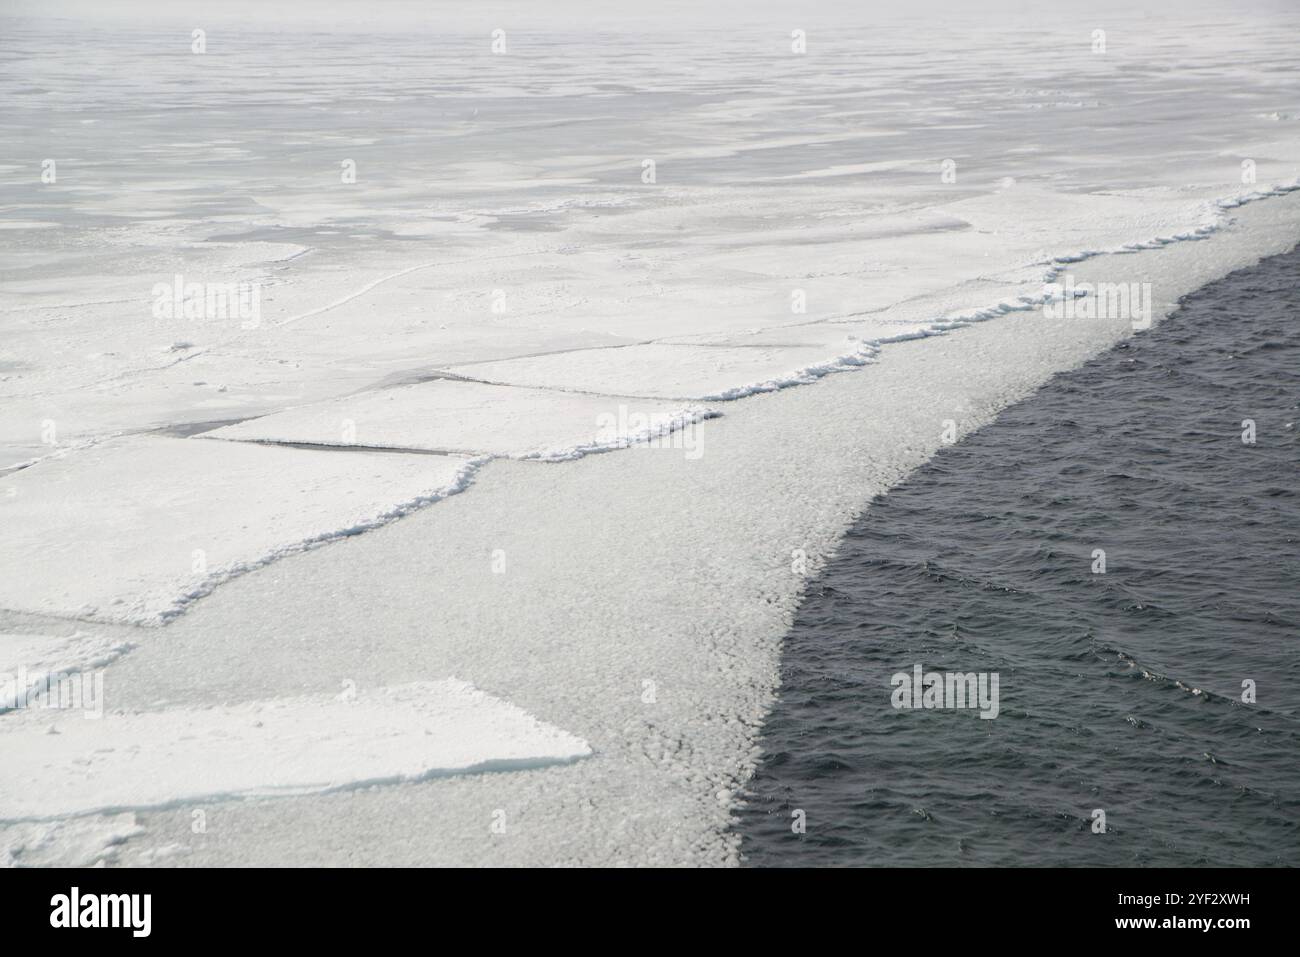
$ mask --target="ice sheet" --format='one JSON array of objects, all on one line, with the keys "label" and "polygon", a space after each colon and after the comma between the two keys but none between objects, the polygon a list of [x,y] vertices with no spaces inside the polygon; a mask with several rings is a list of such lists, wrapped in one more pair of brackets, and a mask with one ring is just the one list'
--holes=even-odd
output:
[{"label": "ice sheet", "polygon": [[720,335],[684,337],[674,341],[603,350],[583,350],[501,361],[450,367],[451,373],[488,382],[583,392],[603,392],[686,401],[722,402],[810,383],[832,373],[852,371],[872,362],[883,344],[938,334],[1015,311],[1026,311],[1042,304],[1043,293],[1002,301],[986,308],[958,312],[929,322],[825,322]]},{"label": "ice sheet", "polygon": [[[532,30],[515,37],[520,55],[494,56],[480,31],[439,34],[439,58],[428,58],[427,19],[326,35],[300,56],[301,34],[248,32],[205,9],[221,39],[207,56],[157,57],[166,39],[125,22],[95,24],[92,43],[34,6],[2,31],[0,136],[26,146],[5,174],[0,279],[0,469],[45,453],[47,422],[65,443],[184,423],[243,420],[456,366],[586,349],[598,367],[574,381],[634,381],[605,371],[596,350],[868,315],[923,321],[907,304],[949,299],[1093,252],[1199,234],[1211,203],[1251,187],[1290,181],[1299,173],[1287,15],[1271,10],[1209,12],[1193,46],[1170,24],[1116,15],[1104,55],[1086,43],[1095,23],[1015,20],[994,30],[987,18],[937,34],[927,22],[841,11],[811,37],[808,55],[790,55],[790,25],[731,24],[725,56],[712,33],[681,29],[679,13],[645,10],[667,33],[650,37],[626,30],[583,41],[581,32]],[[654,396],[748,395],[847,354],[688,357],[678,370],[650,349],[633,355],[667,376]],[[257,283],[263,291],[261,324],[250,330],[218,319],[164,320],[151,315],[151,289],[179,274],[192,281]],[[1042,59],[1007,54],[1020,41],[1055,51]],[[41,183],[41,157],[58,158],[58,182]],[[266,43],[282,54],[274,78],[263,72]],[[961,309],[989,308],[1007,295],[993,291]],[[341,180],[343,161],[356,163],[356,182]],[[654,182],[642,181],[645,160],[656,161]],[[806,298],[806,314],[792,313],[793,295]],[[366,63],[365,79],[338,64]]]},{"label": "ice sheet", "polygon": [[706,418],[714,413],[702,407],[640,401],[618,396],[587,395],[448,380],[435,380],[292,409],[203,433],[202,438],[266,442],[286,442],[441,451],[550,460],[572,459],[586,452],[618,448]]},{"label": "ice sheet", "polygon": [[3,485],[13,493],[0,496],[0,607],[37,613],[149,624],[161,623],[224,580],[274,558],[372,528],[463,488],[477,463],[467,457],[308,450],[152,436],[134,436],[108,441],[70,456],[45,461],[7,476]]},{"label": "ice sheet", "polygon": [[[706,346],[653,344],[616,349],[579,351],[505,361],[452,367],[451,372],[487,382],[690,401],[726,400],[815,378],[817,367],[827,362],[825,350],[812,346]],[[855,368],[868,362],[875,351],[867,346],[849,345],[842,358],[832,362],[835,368]]]},{"label": "ice sheet", "polygon": [[573,761],[591,754],[585,742],[463,682],[448,680],[343,692],[337,696],[288,697],[231,706],[107,714],[96,721],[49,711],[18,712],[0,719],[0,747],[5,767],[0,780],[0,821],[46,820],[94,813],[226,799],[306,794],[474,771],[529,768]]}]

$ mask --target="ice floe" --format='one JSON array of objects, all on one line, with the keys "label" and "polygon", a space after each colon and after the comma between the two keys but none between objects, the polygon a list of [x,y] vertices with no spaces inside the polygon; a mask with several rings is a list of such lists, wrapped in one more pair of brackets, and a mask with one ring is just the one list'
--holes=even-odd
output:
[{"label": "ice floe", "polygon": [[155,436],[132,436],[105,442],[66,457],[44,461],[6,477],[5,486],[15,493],[0,500],[5,534],[0,539],[0,607],[45,614],[159,625],[223,580],[282,556],[370,529],[464,488],[478,463],[467,457],[314,450]]},{"label": "ice floe", "polygon": [[634,400],[623,396],[597,395],[493,385],[477,382],[440,379],[299,407],[210,431],[202,438],[264,442],[285,442],[338,445],[344,442],[358,446],[556,460],[567,460],[589,452],[624,447],[714,415],[704,407]]},{"label": "ice floe", "polygon": [[50,711],[18,712],[0,718],[0,752],[5,756],[5,772],[0,781],[0,822],[38,821],[132,809],[173,806],[224,799],[295,795],[400,782],[462,772],[532,768],[573,761],[591,754],[586,742],[462,681],[449,679],[325,695],[290,697],[225,706],[108,713],[97,721]]}]

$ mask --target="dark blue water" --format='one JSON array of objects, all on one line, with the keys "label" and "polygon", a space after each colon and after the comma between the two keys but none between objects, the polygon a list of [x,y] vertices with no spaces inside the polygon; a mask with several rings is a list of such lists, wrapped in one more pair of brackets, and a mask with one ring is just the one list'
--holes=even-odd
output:
[{"label": "dark blue water", "polygon": [[[1147,866],[1300,865],[1300,252],[1292,252],[1226,278],[1189,297],[1178,314],[1006,410],[993,425],[948,449],[865,512],[819,580],[812,584],[784,647],[780,698],[762,733],[763,757],[739,823],[744,857],[750,865],[978,865]],[[988,721],[969,709],[894,709],[890,677],[919,663],[928,671],[997,672],[1000,714]],[[1242,443],[1243,418],[1255,420],[1255,444]],[[1106,573],[1093,574],[1095,548],[1105,550]],[[1256,702],[1241,701],[1246,680],[1256,683]],[[1094,832],[1094,808],[1105,811],[1105,832]],[[802,835],[791,828],[798,810],[807,822]]]}]

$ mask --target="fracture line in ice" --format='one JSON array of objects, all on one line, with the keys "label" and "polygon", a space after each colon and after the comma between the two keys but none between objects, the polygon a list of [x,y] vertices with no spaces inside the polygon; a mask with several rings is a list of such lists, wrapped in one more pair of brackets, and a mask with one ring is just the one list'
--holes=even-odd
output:
[{"label": "fracture line in ice", "polygon": [[[326,305],[288,317],[277,322],[276,326],[283,326],[330,311],[364,295],[381,285],[393,280],[415,272],[433,267],[452,264],[446,260],[437,260],[414,265],[371,281],[360,288]],[[476,260],[475,263],[501,259],[516,258],[547,251],[544,249],[536,248],[494,257],[486,257]]]},{"label": "fracture line in ice", "polygon": [[58,445],[52,452],[0,468],[0,477],[14,473],[46,461],[60,459],[73,452],[84,450],[103,442],[124,435],[123,431],[115,431],[106,434],[94,436],[71,443]]}]

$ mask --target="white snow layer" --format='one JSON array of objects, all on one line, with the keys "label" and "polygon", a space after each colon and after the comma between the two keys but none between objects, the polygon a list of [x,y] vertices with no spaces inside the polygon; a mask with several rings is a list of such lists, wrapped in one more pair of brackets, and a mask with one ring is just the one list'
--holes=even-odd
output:
[{"label": "white snow layer", "polygon": [[5,767],[0,780],[0,821],[46,820],[110,811],[177,805],[222,799],[296,795],[420,779],[459,772],[531,768],[577,760],[590,754],[587,743],[461,681],[452,679],[325,695],[290,697],[227,706],[110,713],[97,720],[47,710],[14,712],[0,719],[0,748]]}]

